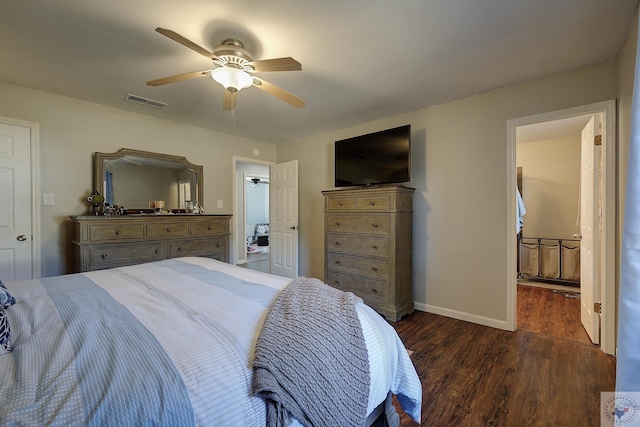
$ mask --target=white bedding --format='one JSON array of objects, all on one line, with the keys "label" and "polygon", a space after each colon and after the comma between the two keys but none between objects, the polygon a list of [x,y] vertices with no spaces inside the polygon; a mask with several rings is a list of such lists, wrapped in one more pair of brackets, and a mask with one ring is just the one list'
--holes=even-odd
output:
[{"label": "white bedding", "polygon": [[[182,258],[159,262],[66,276],[5,284],[19,302],[7,309],[14,351],[0,356],[0,419],[4,423],[83,425],[94,423],[140,423],[173,424],[184,412],[193,411],[187,425],[261,426],[265,424],[265,406],[262,400],[251,395],[251,364],[254,345],[269,306],[289,279],[241,268],[206,258]],[[401,403],[410,416],[420,422],[421,385],[402,343],[391,326],[368,306],[361,304],[357,308],[369,355],[371,381],[368,412],[394,393],[404,396]],[[174,394],[157,392],[166,383]],[[148,373],[159,364],[159,373]],[[156,357],[157,347],[165,354]],[[80,314],[89,317],[86,321],[79,319]],[[145,414],[141,407],[153,409]],[[144,374],[136,380],[133,375]]]}]

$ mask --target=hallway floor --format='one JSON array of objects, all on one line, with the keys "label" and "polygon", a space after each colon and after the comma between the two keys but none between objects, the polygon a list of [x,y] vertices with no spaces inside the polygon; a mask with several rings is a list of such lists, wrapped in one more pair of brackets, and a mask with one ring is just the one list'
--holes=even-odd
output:
[{"label": "hallway floor", "polygon": [[554,289],[519,284],[517,294],[517,325],[519,329],[579,343],[590,346],[594,346],[581,323],[580,298],[568,298],[562,293],[554,293]]}]

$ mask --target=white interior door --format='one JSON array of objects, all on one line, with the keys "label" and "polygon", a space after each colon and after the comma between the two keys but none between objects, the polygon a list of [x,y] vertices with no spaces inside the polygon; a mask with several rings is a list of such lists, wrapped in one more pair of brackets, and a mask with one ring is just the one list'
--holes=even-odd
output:
[{"label": "white interior door", "polygon": [[599,206],[598,199],[598,169],[599,161],[598,157],[599,151],[595,149],[595,137],[599,129],[598,116],[593,116],[582,132],[581,153],[580,227],[581,237],[580,251],[581,321],[591,340],[595,344],[599,344],[600,338],[600,314],[594,310],[594,303],[600,301],[599,290],[599,242],[598,219]]},{"label": "white interior door", "polygon": [[286,277],[293,278],[298,277],[298,162],[296,160],[274,165],[270,167],[270,251],[270,273]]},{"label": "white interior door", "polygon": [[31,184],[31,128],[0,123],[0,279],[5,281],[32,279],[32,251]]}]

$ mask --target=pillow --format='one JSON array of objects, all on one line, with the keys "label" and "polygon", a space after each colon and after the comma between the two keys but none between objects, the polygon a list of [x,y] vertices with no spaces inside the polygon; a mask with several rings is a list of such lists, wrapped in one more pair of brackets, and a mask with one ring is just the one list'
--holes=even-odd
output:
[{"label": "pillow", "polygon": [[0,281],[0,306],[6,308],[16,303],[16,302],[15,298],[11,295],[4,284]]},{"label": "pillow", "polygon": [[269,225],[267,224],[257,224],[256,227],[256,233],[259,234],[267,234],[269,231]]},{"label": "pillow", "polygon": [[8,318],[4,309],[1,305],[0,307],[0,354],[4,354],[9,352],[13,349],[10,341],[10,330],[8,320]]}]

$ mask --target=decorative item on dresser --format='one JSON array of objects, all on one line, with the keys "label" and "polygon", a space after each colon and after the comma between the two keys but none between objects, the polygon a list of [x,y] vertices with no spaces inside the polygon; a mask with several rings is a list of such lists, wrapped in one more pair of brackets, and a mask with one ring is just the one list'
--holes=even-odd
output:
[{"label": "decorative item on dresser", "polygon": [[74,266],[75,272],[84,272],[185,256],[204,256],[225,262],[229,260],[230,215],[143,215],[105,216],[71,216],[73,227]]},{"label": "decorative item on dresser", "polygon": [[322,192],[325,198],[325,280],[329,285],[358,295],[369,305],[391,321],[396,321],[415,310],[412,296],[412,201],[414,189],[398,185],[382,185],[369,187],[328,190]]}]

